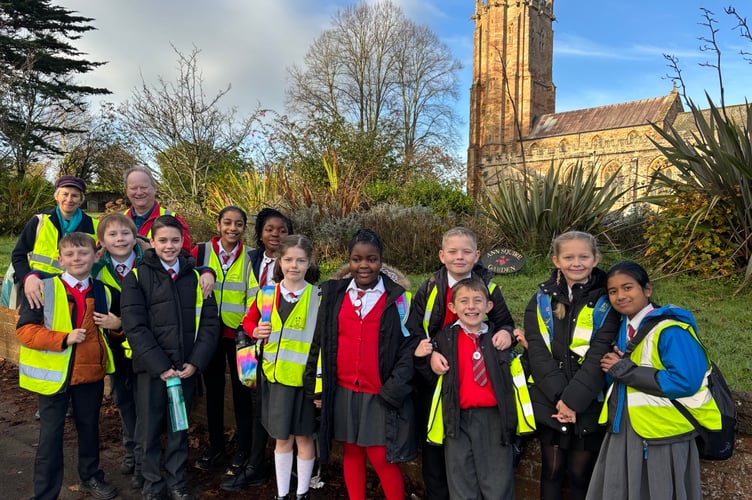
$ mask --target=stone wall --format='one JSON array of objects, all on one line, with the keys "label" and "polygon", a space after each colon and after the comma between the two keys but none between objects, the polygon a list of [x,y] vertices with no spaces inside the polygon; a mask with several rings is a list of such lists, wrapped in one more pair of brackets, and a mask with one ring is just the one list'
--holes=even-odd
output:
[{"label": "stone wall", "polygon": [[[739,423],[736,445],[736,451],[733,457],[727,461],[717,462],[704,461],[702,465],[703,487],[706,500],[729,500],[749,498],[752,491],[752,418],[752,393],[735,393],[733,393],[738,403]],[[521,461],[516,472],[516,484],[517,498],[521,500],[537,500],[539,496],[538,480],[540,472],[539,447],[536,440],[530,439],[527,444]],[[16,362],[18,358],[18,343],[15,336],[16,312],[0,306],[0,357]],[[191,419],[195,422],[205,423],[205,412],[204,399],[199,397],[191,412]],[[420,468],[419,461],[403,465],[403,472],[415,481],[420,481]],[[226,422],[232,422],[231,398],[228,380],[226,387]],[[335,461],[338,450],[335,446]]]}]

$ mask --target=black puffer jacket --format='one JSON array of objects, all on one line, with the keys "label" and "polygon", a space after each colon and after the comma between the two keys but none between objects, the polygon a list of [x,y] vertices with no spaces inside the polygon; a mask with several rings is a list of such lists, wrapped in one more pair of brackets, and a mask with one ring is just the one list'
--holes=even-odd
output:
[{"label": "black puffer jacket", "polygon": [[[510,360],[510,349],[497,350],[492,343],[494,329],[493,325],[489,324],[489,333],[479,336],[480,343],[488,376],[494,391],[501,421],[502,435],[502,442],[493,444],[509,445],[515,437],[517,419],[514,398],[515,391],[513,387],[509,364]],[[449,371],[444,375],[442,386],[442,401],[444,429],[447,437],[454,438],[459,435],[460,416],[458,368],[458,357],[457,336],[461,335],[460,326],[455,324],[447,327],[435,336],[438,352],[445,356],[450,367]]]},{"label": "black puffer jacket", "polygon": [[121,308],[123,329],[133,351],[133,367],[135,372],[147,372],[154,378],[170,368],[180,370],[186,361],[201,371],[206,367],[217,346],[220,332],[220,322],[213,293],[203,301],[198,333],[195,328],[197,283],[198,279],[192,261],[186,253],[180,253],[178,278],[174,282],[165,269],[153,249],[148,248],[138,269],[138,279],[134,273],[130,273],[125,277],[121,294]]},{"label": "black puffer jacket", "polygon": [[[620,315],[612,309],[606,317],[602,326],[591,339],[590,347],[582,364],[578,363],[579,356],[569,349],[578,315],[585,306],[594,306],[597,300],[606,293],[605,287],[606,281],[605,272],[595,267],[588,282],[584,284],[575,284],[572,289],[573,298],[570,302],[566,281],[562,278],[557,280],[557,270],[553,271],[549,280],[539,285],[540,289],[551,296],[552,310],[558,302],[564,305],[566,313],[563,319],[559,319],[553,314],[553,339],[550,352],[547,348],[538,323],[536,294],[532,297],[526,309],[524,323],[528,347],[529,367],[535,384],[529,389],[537,422],[564,432],[574,432],[580,436],[604,429],[597,423],[602,403],[597,396],[604,387],[605,378],[600,366],[600,358],[609,351],[619,329]],[[575,428],[561,424],[550,416],[557,413],[556,405],[560,400],[577,413]]]},{"label": "black puffer jacket", "polygon": [[[386,305],[381,320],[379,335],[379,373],[383,385],[378,396],[387,408],[386,436],[387,461],[391,463],[407,462],[417,456],[417,443],[415,437],[413,404],[411,399],[413,371],[413,353],[420,339],[417,335],[404,336],[396,303],[397,298],[405,292],[404,288],[382,273],[386,296]],[[323,385],[321,423],[319,434],[320,458],[323,463],[328,462],[333,420],[334,398],[337,380],[338,316],[350,279],[331,279],[320,285],[321,301],[316,329],[304,378],[307,397],[313,398],[318,355],[321,351]],[[407,327],[409,332],[417,331],[412,322],[413,318],[408,314]]]}]

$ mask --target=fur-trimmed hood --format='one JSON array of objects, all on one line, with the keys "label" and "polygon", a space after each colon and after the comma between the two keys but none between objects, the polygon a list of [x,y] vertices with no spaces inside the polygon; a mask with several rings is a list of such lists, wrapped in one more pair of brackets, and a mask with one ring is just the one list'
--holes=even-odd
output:
[{"label": "fur-trimmed hood", "polygon": [[[408,291],[412,290],[410,281],[402,272],[391,266],[384,263],[380,272],[388,277]],[[351,275],[349,269],[349,264],[345,264],[332,274],[331,279],[350,279]]]}]

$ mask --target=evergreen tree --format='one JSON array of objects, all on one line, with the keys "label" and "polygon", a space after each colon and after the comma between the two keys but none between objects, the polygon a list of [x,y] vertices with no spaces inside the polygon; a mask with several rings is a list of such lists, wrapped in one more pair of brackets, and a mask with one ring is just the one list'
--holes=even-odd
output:
[{"label": "evergreen tree", "polygon": [[43,154],[63,154],[54,141],[59,134],[83,132],[79,129],[66,125],[66,115],[85,110],[87,96],[111,93],[107,89],[81,85],[75,81],[74,76],[86,73],[105,63],[89,61],[81,57],[83,53],[70,44],[95,27],[89,23],[94,19],[81,16],[63,7],[52,5],[50,0],[0,0],[0,159],[15,166],[15,175],[22,179],[29,164]]}]

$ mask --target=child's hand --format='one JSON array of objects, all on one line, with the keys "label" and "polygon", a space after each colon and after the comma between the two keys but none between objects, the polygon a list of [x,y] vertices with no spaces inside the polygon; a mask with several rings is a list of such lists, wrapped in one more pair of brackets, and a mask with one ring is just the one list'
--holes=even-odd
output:
[{"label": "child's hand", "polygon": [[526,339],[525,333],[522,329],[518,328],[515,328],[513,333],[518,343],[526,350],[528,349],[528,343]]},{"label": "child's hand", "polygon": [[623,354],[617,346],[614,346],[614,352],[608,353],[603,356],[600,362],[600,365],[603,372],[607,372],[617,363],[622,359]]},{"label": "child's hand", "polygon": [[257,339],[266,339],[270,336],[271,330],[271,322],[260,322],[253,332],[253,337]]},{"label": "child's hand", "polygon": [[83,342],[86,337],[86,330],[82,328],[78,328],[72,330],[68,335],[66,339],[67,345],[71,345]]},{"label": "child's hand", "polygon": [[414,354],[415,357],[424,357],[430,355],[433,351],[433,347],[431,339],[425,337],[419,344],[416,348]]},{"label": "child's hand", "polygon": [[315,398],[313,401],[314,405],[317,409],[321,409],[322,407],[322,400],[319,398]]},{"label": "child's hand", "polygon": [[35,274],[31,274],[24,280],[23,287],[25,296],[31,309],[41,308],[43,305],[43,285],[41,279]]},{"label": "child's hand", "polygon": [[511,333],[506,330],[502,329],[495,333],[492,339],[492,343],[494,347],[498,350],[503,350],[511,347],[512,343],[512,338]]},{"label": "child's hand", "polygon": [[210,272],[205,272],[200,275],[200,285],[205,299],[209,298],[212,292],[214,287],[215,281],[214,275]]},{"label": "child's hand", "polygon": [[552,415],[552,417],[562,423],[576,423],[576,413],[570,408],[562,401],[560,399],[556,406],[558,413]]},{"label": "child's hand", "polygon": [[431,356],[430,362],[432,371],[438,375],[443,375],[449,371],[449,367],[448,363],[446,359],[442,354],[438,352],[434,352]]},{"label": "child's hand", "polygon": [[184,364],[181,371],[180,371],[178,376],[182,379],[184,379],[188,378],[192,376],[197,372],[197,368],[193,365],[189,363],[184,363]]},{"label": "child's hand", "polygon": [[160,379],[165,382],[169,379],[172,378],[177,377],[181,374],[176,369],[170,368],[160,374]]},{"label": "child's hand", "polygon": [[111,312],[105,314],[94,312],[93,317],[94,322],[96,325],[106,329],[113,330],[119,330],[121,327],[121,318],[115,315]]}]

